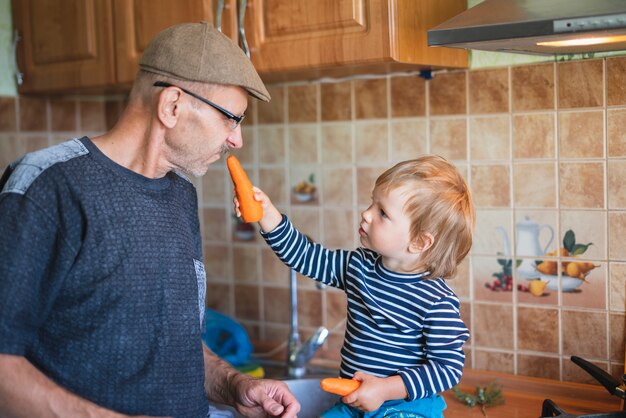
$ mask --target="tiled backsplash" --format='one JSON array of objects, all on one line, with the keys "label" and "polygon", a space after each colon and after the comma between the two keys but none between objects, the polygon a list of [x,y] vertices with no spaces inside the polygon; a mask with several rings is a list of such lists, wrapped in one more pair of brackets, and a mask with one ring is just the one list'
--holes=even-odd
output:
[{"label": "tiled backsplash", "polygon": [[[624,369],[626,292],[626,67],[626,56],[606,59],[539,64],[502,68],[437,73],[432,80],[403,75],[364,79],[270,86],[271,104],[252,102],[243,128],[244,148],[236,152],[255,184],[264,189],[301,230],[329,247],[354,248],[358,243],[356,230],[360,213],[368,204],[374,179],[394,162],[434,152],[452,160],[467,178],[474,193],[478,216],[474,248],[451,283],[462,300],[462,314],[473,335],[466,346],[469,367],[589,383],[591,379],[569,361],[569,355],[581,355],[618,377]],[[198,183],[208,282],[207,305],[236,317],[265,348],[286,342],[289,320],[289,273],[257,235],[238,227],[232,215],[232,187],[223,163],[217,163]],[[122,100],[0,98],[0,164],[5,165],[22,153],[81,134],[98,134],[114,123],[123,105]],[[345,299],[341,292],[328,288],[319,291],[309,279],[298,278],[300,329],[305,338],[320,324],[333,330],[330,338],[320,356],[336,362],[342,339]],[[594,264],[584,281],[567,278],[551,281],[543,291],[529,292],[534,268],[542,259],[563,270],[572,259],[545,255],[565,246],[577,255],[577,260]],[[292,188],[303,181],[315,185],[316,193],[295,195]]]}]

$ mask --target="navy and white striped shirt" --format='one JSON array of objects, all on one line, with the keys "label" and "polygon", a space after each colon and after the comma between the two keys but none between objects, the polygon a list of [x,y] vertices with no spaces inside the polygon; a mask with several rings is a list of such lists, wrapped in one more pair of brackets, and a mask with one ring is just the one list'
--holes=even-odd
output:
[{"label": "navy and white striped shirt", "polygon": [[344,343],[341,352],[342,361],[339,375],[349,379],[358,370],[380,377],[401,375],[410,400],[427,397],[455,386],[461,378],[464,362],[463,344],[469,337],[469,332],[460,317],[458,298],[441,278],[427,279],[428,273],[403,274],[392,272],[383,266],[380,255],[368,249],[360,248],[353,251],[324,249],[320,244],[310,243],[284,215],[281,223],[271,232],[262,234],[268,243],[282,261],[299,272],[325,284],[344,290],[347,294],[348,314]]}]

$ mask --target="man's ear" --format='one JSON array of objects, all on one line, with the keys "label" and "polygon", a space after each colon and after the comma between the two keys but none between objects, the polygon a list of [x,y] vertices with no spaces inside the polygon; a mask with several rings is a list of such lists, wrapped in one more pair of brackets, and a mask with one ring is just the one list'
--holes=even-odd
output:
[{"label": "man's ear", "polygon": [[166,88],[159,94],[157,102],[157,116],[162,123],[168,128],[173,128],[176,124],[180,115],[180,111],[182,92],[176,88],[169,87],[171,88]]},{"label": "man's ear", "polygon": [[425,251],[429,249],[434,243],[434,236],[427,232],[425,232],[411,242],[409,246],[409,251],[412,253],[420,253]]}]

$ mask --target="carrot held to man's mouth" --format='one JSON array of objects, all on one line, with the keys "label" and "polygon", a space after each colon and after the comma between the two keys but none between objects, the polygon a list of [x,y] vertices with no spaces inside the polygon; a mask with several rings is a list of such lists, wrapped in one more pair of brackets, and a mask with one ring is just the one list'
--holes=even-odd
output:
[{"label": "carrot held to man's mouth", "polygon": [[252,184],[246,174],[237,158],[233,155],[229,155],[226,160],[229,172],[235,187],[236,196],[239,203],[239,210],[244,221],[248,223],[258,222],[263,218],[263,209],[260,201],[255,200]]}]

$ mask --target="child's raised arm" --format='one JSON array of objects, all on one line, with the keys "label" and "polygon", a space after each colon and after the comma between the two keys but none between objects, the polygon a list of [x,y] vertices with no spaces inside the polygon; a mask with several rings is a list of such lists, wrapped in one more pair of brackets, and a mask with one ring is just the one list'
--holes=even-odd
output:
[{"label": "child's raised arm", "polygon": [[[270,199],[262,190],[257,187],[253,186],[254,198],[257,201],[261,204],[263,211],[262,217],[258,222],[264,232],[269,232],[276,228],[282,219],[282,215],[272,203]],[[241,216],[240,203],[235,192],[233,200],[235,214],[239,217]]]}]

